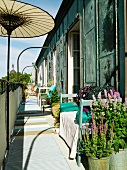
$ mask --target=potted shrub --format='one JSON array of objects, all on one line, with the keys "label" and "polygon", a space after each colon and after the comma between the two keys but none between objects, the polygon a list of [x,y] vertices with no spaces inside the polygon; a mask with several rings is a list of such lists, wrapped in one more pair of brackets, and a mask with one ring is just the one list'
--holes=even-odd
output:
[{"label": "potted shrub", "polygon": [[58,94],[58,92],[56,89],[53,93],[52,91],[51,101],[52,113],[55,118],[55,111],[58,107],[59,110],[60,106],[60,98]]}]

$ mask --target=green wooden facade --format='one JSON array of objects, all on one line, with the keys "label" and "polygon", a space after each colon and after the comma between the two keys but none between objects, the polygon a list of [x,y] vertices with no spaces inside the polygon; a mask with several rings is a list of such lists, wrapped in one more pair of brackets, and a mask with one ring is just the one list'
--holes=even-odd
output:
[{"label": "green wooden facade", "polygon": [[[124,0],[63,0],[60,8],[56,16],[55,21],[56,24],[54,28],[48,35],[43,46],[47,46],[52,48],[43,49],[40,53],[36,62],[38,68],[41,64],[44,69],[47,68],[47,81],[52,79],[56,79],[55,83],[59,92],[70,93],[70,92],[74,93],[78,91],[79,88],[88,85],[96,85],[101,86],[110,84],[120,91],[122,98],[125,98],[125,51],[124,18]],[[55,76],[53,70],[53,59],[54,55],[56,59],[55,70]],[[48,62],[47,67],[44,67],[44,60],[47,64]]]}]

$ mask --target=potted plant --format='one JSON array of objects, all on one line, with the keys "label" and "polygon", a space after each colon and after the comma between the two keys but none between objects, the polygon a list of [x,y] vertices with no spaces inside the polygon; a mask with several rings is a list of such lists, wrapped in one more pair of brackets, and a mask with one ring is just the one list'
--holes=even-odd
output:
[{"label": "potted plant", "polygon": [[[101,97],[101,93],[98,94],[99,98],[96,103],[96,99],[94,96],[94,102],[91,109],[94,114],[95,118],[95,123],[96,121],[97,126],[100,126],[100,122],[103,117],[103,122],[107,124],[108,127],[107,132],[107,140],[109,140],[111,136],[111,131],[112,127],[114,127],[113,131],[112,146],[113,153],[109,160],[109,168],[110,170],[114,170],[118,168],[119,166],[120,170],[122,167],[125,168],[127,167],[127,164],[125,160],[127,159],[127,152],[123,149],[127,148],[127,131],[126,133],[127,125],[127,110],[125,106],[122,102],[120,96],[118,92],[112,92],[114,91],[110,90],[110,95],[105,89],[104,91],[106,100],[103,100]],[[113,121],[113,125],[112,123]]]},{"label": "potted plant", "polygon": [[60,98],[58,94],[58,92],[56,89],[53,93],[52,91],[51,101],[52,113],[55,118],[55,111],[58,107],[59,110],[60,106]]},{"label": "potted plant", "polygon": [[101,119],[98,125],[100,126],[97,126],[95,119],[95,115],[96,114],[92,113],[92,120],[91,128],[90,132],[87,124],[86,126],[85,133],[83,138],[81,146],[82,146],[81,152],[85,154],[88,158],[89,170],[97,170],[101,169],[105,170],[109,170],[109,158],[113,151],[112,149],[113,133],[113,125],[112,128],[110,131],[111,135],[110,137],[106,136],[108,135],[107,131],[108,129],[108,125],[106,121],[104,124],[103,117],[101,117]]},{"label": "potted plant", "polygon": [[109,120],[109,124],[111,128],[111,124],[110,119],[113,119],[114,121],[114,131],[113,144],[112,148],[113,146],[114,151],[111,157],[110,158],[109,165],[109,169],[112,170],[118,169],[125,170],[127,167],[127,148],[127,109],[125,105],[125,104],[122,103],[119,93],[118,94],[117,102],[115,98],[114,99],[114,100],[110,102],[109,101],[107,105],[109,108],[107,109],[108,111],[110,107],[110,114],[107,113],[105,116],[105,119]]}]

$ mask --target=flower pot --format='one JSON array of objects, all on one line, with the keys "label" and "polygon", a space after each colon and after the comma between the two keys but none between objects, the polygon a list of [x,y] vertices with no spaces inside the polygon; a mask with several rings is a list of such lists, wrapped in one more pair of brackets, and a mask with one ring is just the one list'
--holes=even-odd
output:
[{"label": "flower pot", "polygon": [[35,92],[36,97],[38,97],[38,92]]},{"label": "flower pot", "polygon": [[101,158],[102,159],[88,157],[88,160],[89,170],[109,170],[109,157]]},{"label": "flower pot", "polygon": [[118,153],[114,154],[116,153],[113,153],[109,160],[109,170],[127,170],[127,149],[122,150],[121,148]]}]

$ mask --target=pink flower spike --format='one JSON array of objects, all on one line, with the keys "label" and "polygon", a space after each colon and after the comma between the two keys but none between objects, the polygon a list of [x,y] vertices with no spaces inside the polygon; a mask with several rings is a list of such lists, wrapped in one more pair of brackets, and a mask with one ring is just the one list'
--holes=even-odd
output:
[{"label": "pink flower spike", "polygon": [[110,88],[110,93],[113,98],[113,92]]},{"label": "pink flower spike", "polygon": [[108,98],[111,103],[111,99],[113,97],[108,93]]},{"label": "pink flower spike", "polygon": [[92,113],[92,121],[94,121],[94,113],[92,111],[91,115]]},{"label": "pink flower spike", "polygon": [[104,130],[106,136],[106,134],[108,129],[106,125],[106,122],[104,125]]},{"label": "pink flower spike", "polygon": [[93,93],[92,97],[94,101],[95,103],[96,101],[96,99],[94,94]]},{"label": "pink flower spike", "polygon": [[112,126],[114,126],[114,119],[112,122]]},{"label": "pink flower spike", "polygon": [[101,98],[101,92],[99,92],[98,97],[100,100]]},{"label": "pink flower spike", "polygon": [[96,134],[98,134],[98,126],[96,126]]},{"label": "pink flower spike", "polygon": [[114,103],[114,107],[116,110],[116,106],[117,102],[115,99]]},{"label": "pink flower spike", "polygon": [[107,90],[105,88],[104,91],[105,98],[107,98]]},{"label": "pink flower spike", "polygon": [[114,92],[114,95],[117,99],[120,95],[119,94],[119,92]]},{"label": "pink flower spike", "polygon": [[110,133],[111,137],[113,137],[113,132],[111,130]]},{"label": "pink flower spike", "polygon": [[90,108],[92,108],[92,101],[90,101]]}]

